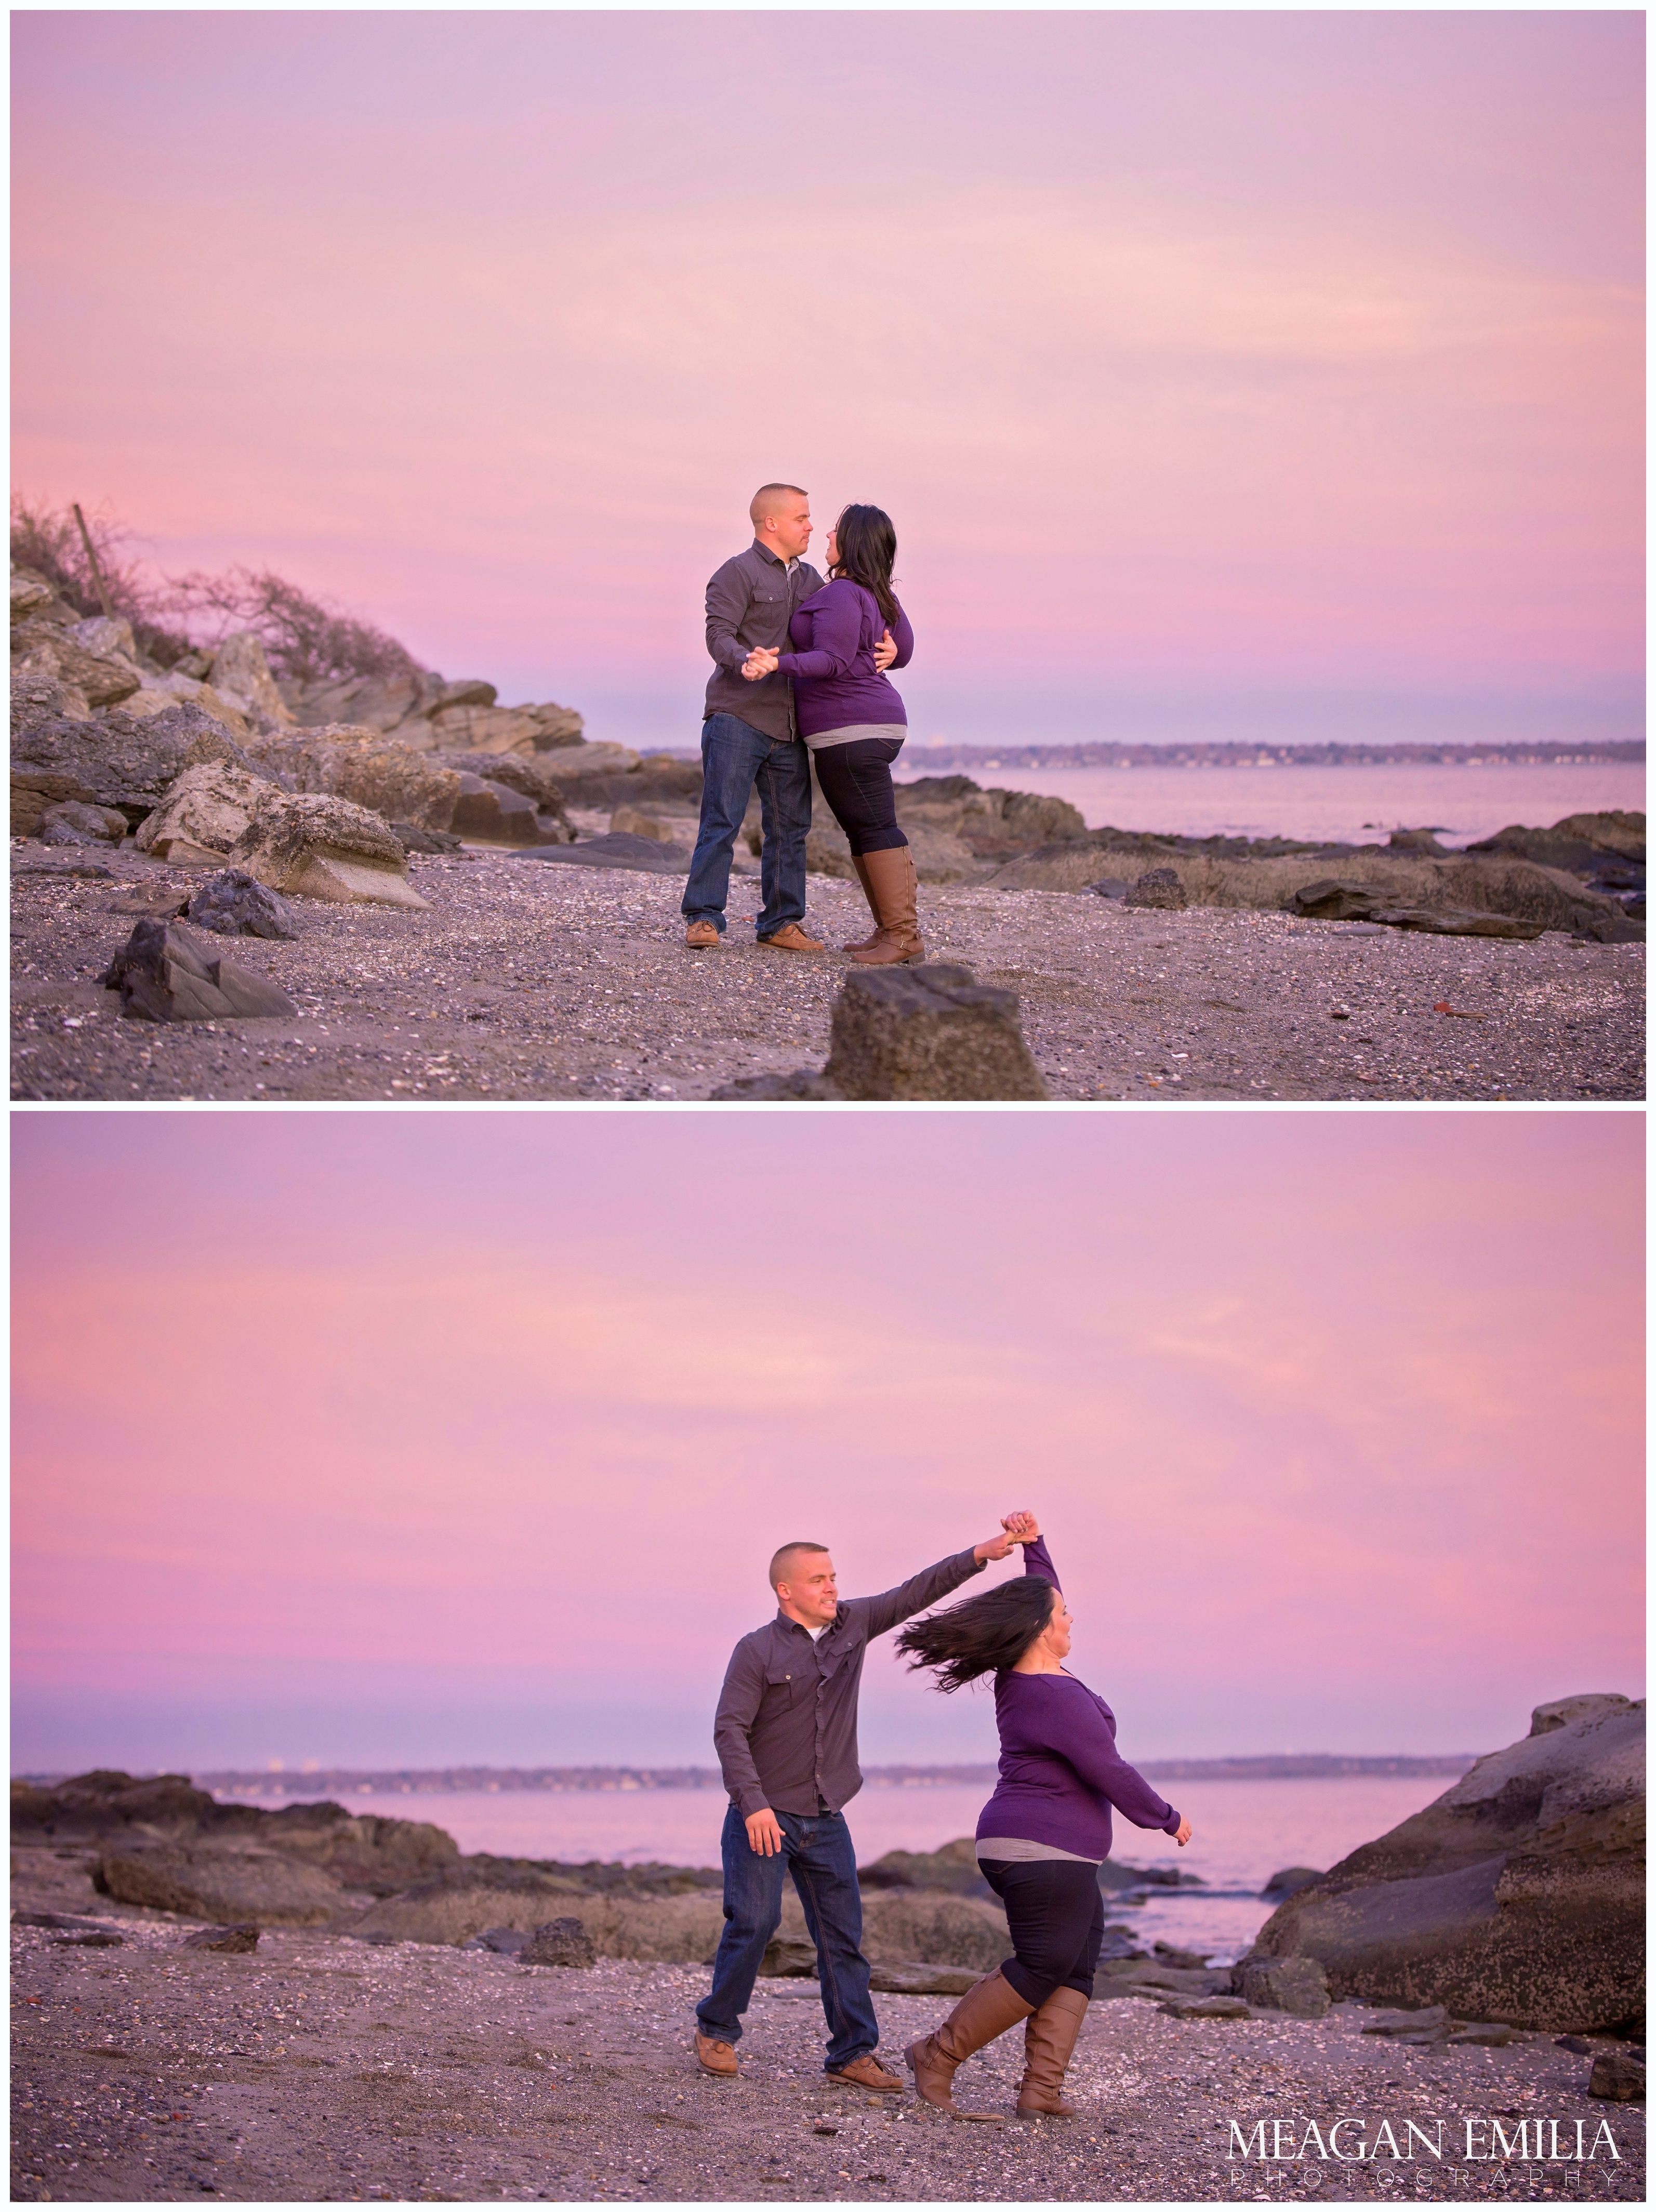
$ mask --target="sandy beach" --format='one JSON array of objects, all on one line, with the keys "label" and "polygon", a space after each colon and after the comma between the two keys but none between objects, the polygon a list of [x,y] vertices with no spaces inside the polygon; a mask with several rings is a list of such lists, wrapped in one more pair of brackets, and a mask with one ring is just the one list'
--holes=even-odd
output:
[{"label": "sandy beach", "polygon": [[[822,1066],[845,957],[781,955],[753,944],[757,881],[736,878],[729,935],[715,953],[682,950],[679,878],[537,862],[492,849],[411,859],[410,877],[428,912],[294,900],[303,934],[292,944],[185,934],[281,985],[300,1010],[293,1018],[162,1025],[122,1017],[97,979],[141,914],[177,906],[210,871],[152,861],[132,848],[69,859],[14,845],[13,1097],[21,1100],[701,1100],[737,1079]],[[1584,944],[1554,933],[1529,942],[1435,936],[1236,909],[1139,910],[1095,896],[960,884],[922,887],[919,911],[929,952],[1020,994],[1025,1036],[1054,1100],[1628,1100],[1643,1096],[1643,945]],[[864,933],[867,912],[855,884],[813,875],[808,921],[833,949]]]},{"label": "sandy beach", "polygon": [[[904,2095],[876,2097],[825,2081],[822,2019],[813,1984],[761,1983],[733,2084],[700,2075],[688,2051],[689,2020],[706,1970],[603,1960],[590,1971],[525,1966],[492,1954],[267,1929],[252,1955],[182,1950],[187,1924],[100,1904],[97,1917],[122,1942],[82,1948],[45,1930],[14,1926],[13,2197],[19,2201],[452,2201],[456,2200],[880,2202],[1642,2200],[1643,2108],[1588,2099],[1590,2057],[1538,2034],[1499,2049],[1413,2050],[1361,2032],[1365,2008],[1342,2004],[1320,2022],[1272,2014],[1227,2021],[1178,2021],[1144,1999],[1115,1998],[1092,2008],[1070,2077],[1077,2120],[1020,2124],[1011,2115],[1021,2039],[1010,2037],[961,2070],[956,2101],[1002,2117],[999,2124],[961,2124]],[[1264,2122],[1284,2121],[1286,2144],[1345,2115],[1365,2124],[1340,2138],[1348,2152],[1386,2122],[1415,2157],[1265,2165],[1229,2154]],[[1525,2146],[1574,2142],[1578,2119],[1592,2161],[1465,2159],[1468,2121],[1479,2154],[1491,2148],[1490,2118]],[[878,1997],[887,2062],[947,2008],[937,1997]],[[1408,2119],[1445,2146],[1441,2164],[1421,2153]]]}]

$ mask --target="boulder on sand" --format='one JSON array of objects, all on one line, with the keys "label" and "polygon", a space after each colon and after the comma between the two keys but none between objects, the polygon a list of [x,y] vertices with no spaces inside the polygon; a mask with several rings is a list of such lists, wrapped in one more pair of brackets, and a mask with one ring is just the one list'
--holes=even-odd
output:
[{"label": "boulder on sand", "polygon": [[186,1937],[181,1948],[222,1954],[246,1954],[256,1950],[261,1931],[258,1923],[247,1922],[223,1927],[209,1927],[197,1931]]},{"label": "boulder on sand", "polygon": [[1252,2006],[1281,2011],[1294,2016],[1318,2020],[1330,2010],[1331,2001],[1327,1977],[1319,1960],[1303,1955],[1283,1958],[1248,1959],[1236,1969],[1236,1990]]},{"label": "boulder on sand", "polygon": [[220,869],[196,890],[187,907],[188,919],[197,926],[218,934],[250,936],[275,940],[293,940],[299,933],[291,913],[279,896],[240,869]]},{"label": "boulder on sand", "polygon": [[531,1966],[547,1966],[585,1969],[595,1966],[597,1954],[593,1942],[579,1917],[562,1915],[537,1928],[518,1954],[520,1963]]},{"label": "boulder on sand", "polygon": [[247,750],[252,758],[282,775],[295,792],[335,796],[379,815],[385,820],[406,822],[424,829],[448,830],[463,784],[458,773],[392,738],[366,726],[323,725],[248,740]]},{"label": "boulder on sand", "polygon": [[1624,2029],[1641,2014],[1644,1911],[1644,1705],[1617,1695],[1593,1693],[1537,1708],[1526,1738],[1478,1760],[1459,1781],[1419,1814],[1349,1856],[1280,1907],[1261,1930],[1243,1971],[1256,1960],[1307,1956],[1322,1962],[1332,1994],[1419,2008],[1440,2003],[1460,2019],[1569,2032]]},{"label": "boulder on sand", "polygon": [[[535,800],[497,780],[463,771],[448,827],[464,840],[531,847],[546,842]],[[555,834],[550,842],[565,842],[561,834]]]},{"label": "boulder on sand", "polygon": [[246,830],[262,795],[272,788],[270,780],[226,760],[213,760],[185,769],[170,786],[161,804],[140,823],[135,841],[139,849],[156,859],[183,862],[213,862],[225,856]]},{"label": "boulder on sand", "polygon": [[124,814],[116,810],[72,799],[50,801],[43,809],[37,834],[41,842],[50,846],[83,846],[106,843],[120,844],[128,834],[129,825]]},{"label": "boulder on sand", "polygon": [[73,799],[117,809],[135,829],[161,804],[182,769],[213,757],[252,765],[222,727],[193,706],[178,705],[161,714],[140,720],[119,712],[97,720],[49,720],[17,734],[12,746],[13,835],[29,835],[40,817],[27,820],[29,794],[36,794],[39,810],[51,799]]},{"label": "boulder on sand", "polygon": [[252,820],[228,854],[230,862],[280,893],[347,902],[376,902],[423,909],[428,903],[407,882],[407,854],[386,822],[377,814],[343,799],[325,794],[290,793],[273,790],[261,798]]},{"label": "boulder on sand", "polygon": [[1043,1100],[1049,1095],[1022,1035],[1016,994],[977,983],[968,969],[945,963],[925,963],[914,965],[851,969],[833,1009],[830,1056],[822,1075],[849,1100]]},{"label": "boulder on sand", "polygon": [[100,1854],[93,1878],[95,1888],[120,1901],[222,1924],[256,1923],[259,1926],[320,1926],[337,1917],[349,1905],[346,1891],[325,1871],[272,1851],[162,1844],[111,1845]]},{"label": "boulder on sand", "polygon": [[1303,1889],[1325,1878],[1324,1871],[1301,1867],[1293,1867],[1274,1872],[1260,1893],[1262,1899],[1279,1904]]},{"label": "boulder on sand", "polygon": [[288,996],[264,978],[222,957],[203,955],[178,931],[158,919],[140,920],[102,977],[106,988],[119,990],[121,1015],[163,1022],[292,1016],[298,1011]]}]

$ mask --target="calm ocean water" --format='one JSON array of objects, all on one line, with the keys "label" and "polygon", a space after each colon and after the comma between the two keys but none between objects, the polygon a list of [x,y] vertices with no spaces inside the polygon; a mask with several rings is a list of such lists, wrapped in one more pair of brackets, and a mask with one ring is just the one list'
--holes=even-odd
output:
[{"label": "calm ocean water", "polygon": [[[1088,825],[1192,836],[1283,836],[1344,842],[1381,842],[1392,828],[1439,826],[1445,844],[1465,844],[1512,823],[1545,827],[1574,811],[1645,809],[1645,769],[1641,763],[1441,765],[1241,769],[1167,766],[1074,769],[996,766],[992,754],[967,771],[978,782],[1064,797],[1077,806]],[[907,749],[900,779],[957,771],[926,769],[924,750]]]},{"label": "calm ocean water", "polygon": [[[1131,1926],[1144,1943],[1161,1940],[1227,1959],[1246,1948],[1268,1914],[1257,1893],[1272,1873],[1290,1864],[1324,1868],[1423,1807],[1450,1786],[1449,1777],[1345,1777],[1157,1784],[1164,1795],[1192,1820],[1193,1839],[1182,1853],[1166,1835],[1140,1832],[1118,1820],[1114,1856],[1135,1867],[1180,1869],[1204,1878],[1204,1891],[1169,1892],[1150,1903],[1111,1913]],[[433,1821],[452,1835],[462,1850],[579,1862],[588,1858],[716,1866],[726,1799],[719,1790],[362,1794],[348,1798],[351,1809]],[[866,1787],[846,1811],[860,1860],[865,1863],[893,1849],[926,1850],[974,1831],[988,1786]],[[284,1802],[292,1801],[303,1782],[294,1776]]]}]

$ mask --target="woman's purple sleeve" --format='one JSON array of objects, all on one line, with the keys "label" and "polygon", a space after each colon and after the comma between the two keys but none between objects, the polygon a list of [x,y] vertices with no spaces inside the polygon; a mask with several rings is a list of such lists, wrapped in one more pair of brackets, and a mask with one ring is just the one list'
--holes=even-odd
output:
[{"label": "woman's purple sleeve", "polygon": [[793,677],[819,681],[847,674],[859,650],[862,616],[861,605],[854,586],[839,592],[829,587],[817,605],[799,611],[811,624],[812,647],[804,653],[779,655],[777,667]]},{"label": "woman's purple sleeve", "polygon": [[1045,1746],[1062,1756],[1091,1790],[1104,1796],[1135,1826],[1176,1833],[1181,1818],[1119,1753],[1112,1731],[1090,1692],[1080,1682],[1065,1682],[1050,1710],[1055,1726]]},{"label": "woman's purple sleeve", "polygon": [[1046,1548],[1044,1538],[1037,1537],[1033,1542],[1024,1547],[1024,1571],[1042,1576],[1061,1591],[1061,1584]]},{"label": "woman's purple sleeve", "polygon": [[900,607],[896,621],[889,626],[897,650],[892,666],[897,668],[906,667],[912,658],[914,642],[913,629],[906,615]]}]

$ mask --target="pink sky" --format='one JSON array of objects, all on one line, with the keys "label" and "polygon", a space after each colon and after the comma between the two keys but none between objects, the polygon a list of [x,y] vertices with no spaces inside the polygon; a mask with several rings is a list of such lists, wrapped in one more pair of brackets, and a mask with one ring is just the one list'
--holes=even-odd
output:
[{"label": "pink sky", "polygon": [[706,670],[699,617],[707,574],[743,542],[746,496],[773,474],[808,485],[823,524],[846,498],[877,498],[898,520],[902,587],[921,641],[906,689],[916,736],[995,739],[1104,734],[1638,735],[1642,612],[1642,21],[1636,13],[116,13],[39,11],[15,17],[16,483],[33,496],[102,505],[148,535],[161,568],[267,562],[385,623],[430,664],[584,707],[594,735],[694,743]]},{"label": "pink sky", "polygon": [[[1077,1620],[1077,1665],[1118,1709],[1129,1754],[1479,1749],[1521,1735],[1533,1704],[1580,1691],[1641,1690],[1641,1116],[1615,1114],[1075,1116],[956,1115],[15,1115],[15,1766],[709,1758],[710,1712],[731,1644],[769,1613],[763,1566],[776,1542],[801,1534],[834,1547],[847,1594],[882,1588],[989,1533],[1014,1505],[1042,1516]],[[992,1756],[988,1708],[925,1694],[877,1650],[865,1678],[864,1753],[872,1758]]]}]

